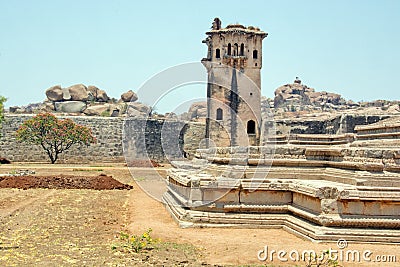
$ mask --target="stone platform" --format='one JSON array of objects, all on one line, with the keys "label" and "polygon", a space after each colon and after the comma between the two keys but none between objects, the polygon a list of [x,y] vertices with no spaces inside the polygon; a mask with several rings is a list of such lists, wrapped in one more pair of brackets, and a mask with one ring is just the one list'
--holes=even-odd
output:
[{"label": "stone platform", "polygon": [[[213,148],[197,150],[196,157],[193,161],[176,162],[168,174],[168,190],[164,197],[167,208],[182,227],[229,227],[262,228],[282,228],[299,236],[316,241],[335,241],[343,237],[347,241],[392,243],[400,241],[400,152],[398,144],[396,127],[390,126],[390,139],[383,128],[388,127],[384,125],[360,129],[360,135],[374,134],[374,141],[380,140],[381,146],[366,146],[365,138],[358,138],[357,134],[350,138],[346,137],[347,143],[336,142],[335,138],[328,137],[334,144],[315,145],[311,136],[304,137],[313,144],[306,145],[302,142],[252,147]],[[319,142],[325,139],[318,135]]]},{"label": "stone platform", "polygon": [[[174,218],[179,222],[182,227],[214,227],[283,228],[300,236],[318,241],[334,241],[340,238],[344,238],[349,241],[386,242],[400,242],[400,189],[395,178],[389,174],[381,174],[379,178],[386,185],[379,187],[369,185],[362,173],[324,168],[308,169],[272,167],[266,179],[240,179],[221,177],[217,178],[198,173],[195,179],[190,178],[193,174],[186,171],[170,171],[168,192],[164,196],[164,200]],[[334,182],[332,177],[340,178],[343,182]],[[309,180],[306,176],[317,178],[319,180]]]}]

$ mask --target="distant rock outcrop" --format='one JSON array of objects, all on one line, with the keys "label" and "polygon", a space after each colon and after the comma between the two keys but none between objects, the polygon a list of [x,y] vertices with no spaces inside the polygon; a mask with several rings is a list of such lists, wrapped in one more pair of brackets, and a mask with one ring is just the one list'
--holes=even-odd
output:
[{"label": "distant rock outcrop", "polygon": [[77,84],[63,89],[60,85],[53,86],[46,90],[46,95],[48,100],[53,102],[70,101],[80,101],[85,102],[89,101],[100,102],[106,102],[110,100],[110,99],[105,91],[98,88],[96,86],[90,85],[87,87],[82,84]]},{"label": "distant rock outcrop", "polygon": [[90,96],[90,100],[93,101],[102,102],[106,102],[110,100],[110,99],[106,92],[105,91],[100,89],[95,86],[91,85],[90,84],[87,88],[88,91]]},{"label": "distant rock outcrop", "polygon": [[151,112],[151,107],[139,102],[133,102],[135,103],[130,102],[132,103],[127,103],[127,115],[130,117],[138,117],[143,118],[149,116],[149,115]]},{"label": "distant rock outcrop", "polygon": [[325,91],[320,92],[316,92],[314,88],[310,88],[305,85],[301,84],[301,82],[297,77],[293,84],[287,84],[280,87],[275,90],[274,106],[275,110],[281,108],[287,111],[297,111],[307,109],[307,106],[312,109],[313,107],[322,108],[326,108],[337,109],[341,105],[346,105],[346,101],[338,94],[325,92]]},{"label": "distant rock outcrop", "polygon": [[49,100],[54,102],[57,101],[62,101],[63,99],[63,88],[62,90],[61,85],[55,85],[46,90],[46,95]]},{"label": "distant rock outcrop", "polygon": [[44,101],[43,103],[32,103],[25,106],[13,106],[9,108],[9,112],[11,113],[24,114],[28,114],[42,112],[50,112],[54,111],[54,105],[52,102],[48,101]]},{"label": "distant rock outcrop", "polygon": [[71,100],[76,101],[88,101],[89,99],[89,94],[86,86],[82,84],[78,84],[68,87],[69,94],[71,95]]},{"label": "distant rock outcrop", "polygon": [[47,112],[68,113],[68,115],[106,116],[117,117],[124,116],[137,117],[141,117],[141,118],[149,116],[160,118],[164,118],[164,115],[153,112],[152,108],[140,102],[136,102],[138,98],[137,94],[131,90],[128,91],[122,94],[119,102],[117,99],[109,97],[105,90],[100,89],[93,85],[76,84],[68,87],[63,87],[60,85],[56,85],[49,88],[45,91],[46,97],[47,99],[40,103],[35,103],[24,106],[14,106],[9,108],[9,113],[20,114],[27,114],[43,112]]},{"label": "distant rock outcrop", "polygon": [[188,112],[190,117],[190,119],[199,118],[205,118],[207,115],[207,102],[203,101],[201,102],[194,102],[190,107]]},{"label": "distant rock outcrop", "polygon": [[134,102],[138,100],[138,97],[136,93],[131,90],[130,90],[122,94],[121,95],[121,100],[124,102]]},{"label": "distant rock outcrop", "polygon": [[83,112],[86,108],[86,103],[81,101],[66,101],[64,102],[56,102],[55,105],[55,111],[59,112],[74,113],[78,113]]},{"label": "distant rock outcrop", "polygon": [[[106,116],[111,115],[110,107],[110,103],[114,101],[110,99],[106,92],[93,85],[86,86],[83,84],[76,84],[63,89],[60,85],[53,86],[46,90],[47,100],[42,104],[46,103],[45,108],[41,107],[40,110],[46,109],[46,111],[53,111],[67,113],[76,113],[81,114],[82,112],[86,115],[93,116]],[[14,107],[9,111],[17,113],[28,113],[20,107]]]},{"label": "distant rock outcrop", "polygon": [[106,104],[95,105],[87,107],[84,111],[84,114],[90,116],[101,116],[106,114],[107,111],[108,113],[110,109],[110,105],[105,103]]}]

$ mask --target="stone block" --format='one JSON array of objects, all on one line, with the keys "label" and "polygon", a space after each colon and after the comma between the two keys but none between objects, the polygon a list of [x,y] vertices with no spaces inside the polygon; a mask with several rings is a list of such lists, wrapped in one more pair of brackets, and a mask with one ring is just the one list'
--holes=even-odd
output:
[{"label": "stone block", "polygon": [[239,203],[239,192],[235,190],[223,189],[218,190],[216,189],[207,189],[203,190],[203,201],[208,202],[213,202],[234,203]]},{"label": "stone block", "polygon": [[242,191],[240,194],[240,203],[247,204],[252,204],[265,205],[290,204],[292,201],[292,193],[287,191],[270,191],[258,190],[256,191],[251,191],[253,192],[246,191]]},{"label": "stone block", "polygon": [[322,212],[321,207],[321,202],[320,200],[313,197],[298,193],[293,193],[293,205],[313,212],[318,214]]}]

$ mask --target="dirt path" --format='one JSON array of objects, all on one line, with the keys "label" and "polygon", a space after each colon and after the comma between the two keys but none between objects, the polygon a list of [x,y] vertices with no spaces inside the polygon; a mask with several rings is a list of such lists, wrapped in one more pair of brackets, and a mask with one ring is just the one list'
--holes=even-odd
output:
[{"label": "dirt path", "polygon": [[[280,229],[180,229],[170,216],[161,203],[148,196],[135,184],[127,169],[120,165],[96,166],[44,165],[16,165],[5,167],[0,165],[0,173],[20,168],[35,169],[37,175],[63,174],[68,175],[97,175],[101,173],[111,175],[122,183],[134,184],[134,190],[118,190],[104,191],[71,189],[67,190],[39,189],[20,190],[16,189],[0,189],[0,266],[144,266],[136,257],[129,254],[117,252],[110,249],[111,245],[117,241],[116,237],[120,231],[129,230],[133,233],[139,234],[149,228],[153,228],[153,235],[165,242],[174,242],[174,245],[148,254],[147,266],[199,266],[203,263],[224,265],[257,264],[270,264],[269,260],[261,263],[257,258],[257,252],[268,245],[269,249],[289,251],[295,249],[299,251],[310,249],[321,251],[330,247],[337,249],[336,244],[319,244],[304,240]],[[397,255],[397,261],[400,261],[400,245],[358,244],[350,243],[348,249],[371,250],[376,255]],[[149,177],[149,169],[139,168],[134,171],[144,182],[154,180],[154,177]],[[361,264],[344,264],[344,266],[397,266],[398,263],[363,263]],[[280,262],[275,258],[274,265],[303,265],[295,262]],[[192,245],[198,248],[197,252],[193,252]],[[153,257],[157,260],[152,262]]]}]

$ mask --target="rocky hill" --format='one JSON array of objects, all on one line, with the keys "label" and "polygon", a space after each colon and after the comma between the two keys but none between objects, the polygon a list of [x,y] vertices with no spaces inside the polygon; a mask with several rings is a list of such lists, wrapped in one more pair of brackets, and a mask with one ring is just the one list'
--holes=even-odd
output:
[{"label": "rocky hill", "polygon": [[287,134],[291,133],[306,134],[329,134],[350,133],[354,131],[356,125],[365,125],[377,122],[392,116],[400,116],[400,102],[396,101],[376,100],[377,101],[355,103],[354,101],[344,99],[341,95],[324,91],[318,91],[303,84],[296,76],[296,80],[291,84],[284,85],[276,89],[274,99],[262,98],[262,113],[264,121],[269,121],[270,126],[274,122],[277,134]]},{"label": "rocky hill", "polygon": [[[379,100],[368,102],[361,102],[357,103],[351,100],[344,99],[341,95],[324,91],[318,91],[303,84],[298,78],[292,83],[281,86],[275,90],[275,95],[274,99],[262,97],[261,104],[261,111],[265,129],[274,128],[277,134],[327,134],[350,133],[354,131],[356,125],[367,125],[394,116],[400,116],[400,101],[393,101]],[[197,102],[192,104],[187,113],[183,114],[186,120],[203,121],[206,115],[206,102]]]},{"label": "rocky hill", "polygon": [[77,84],[64,88],[60,85],[56,85],[45,90],[46,100],[41,103],[30,104],[26,106],[16,107],[9,107],[9,113],[21,114],[45,112],[51,112],[66,115],[108,116],[116,117],[117,116],[123,116],[144,117],[151,113],[151,108],[143,103],[137,102],[138,98],[137,94],[131,90],[121,94],[120,99],[110,98],[106,92],[106,91],[92,85],[86,86],[82,84]]},{"label": "rocky hill", "polygon": [[[355,125],[372,123],[388,117],[400,115],[400,102],[380,100],[369,102],[361,102],[357,103],[344,99],[341,95],[324,91],[318,91],[305,85],[297,78],[293,83],[281,86],[275,90],[274,99],[263,97],[261,101],[262,115],[264,121],[270,124],[273,120],[278,134],[293,133],[322,133],[333,134],[343,132],[353,132]],[[57,84],[45,90],[46,100],[41,103],[31,104],[21,107],[10,107],[9,113],[28,113],[51,112],[66,115],[113,116],[146,117],[151,114],[153,118],[166,119],[174,119],[179,118],[183,120],[204,122],[207,115],[207,109],[206,102],[196,102],[192,104],[188,111],[178,116],[174,113],[158,114],[150,107],[140,102],[136,93],[131,90],[121,94],[120,99],[110,98],[106,91],[92,85],[86,86],[81,83],[64,88]]]},{"label": "rocky hill", "polygon": [[338,94],[325,92],[325,91],[318,92],[314,89],[302,84],[300,80],[297,77],[293,84],[287,84],[280,87],[275,90],[274,107],[278,111],[292,111],[312,110],[335,109],[346,108],[352,105],[358,105],[353,102],[349,103]]},{"label": "rocky hill", "polygon": [[272,102],[270,99],[267,104],[274,109],[275,114],[290,112],[297,112],[306,111],[310,113],[329,111],[339,111],[356,110],[374,107],[380,108],[383,111],[389,110],[389,112],[398,110],[400,101],[394,101],[378,100],[370,102],[361,102],[357,103],[351,100],[344,99],[341,95],[324,91],[317,91],[314,89],[302,84],[300,80],[296,76],[296,80],[291,84],[287,84],[280,87],[275,90],[275,96]]}]

